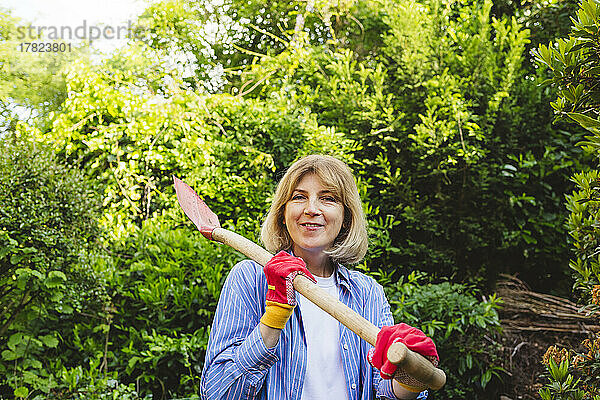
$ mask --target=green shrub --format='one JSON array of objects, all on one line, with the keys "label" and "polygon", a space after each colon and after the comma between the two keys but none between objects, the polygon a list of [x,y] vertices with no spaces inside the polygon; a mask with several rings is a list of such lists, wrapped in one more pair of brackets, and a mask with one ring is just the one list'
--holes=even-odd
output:
[{"label": "green shrub", "polygon": [[99,203],[91,185],[77,169],[65,166],[54,155],[53,151],[45,145],[32,140],[25,127],[20,127],[18,131],[0,139],[0,350],[1,354],[0,375],[7,378],[0,380],[0,395],[21,397],[40,392],[48,393],[57,383],[44,364],[45,360],[63,356],[57,349],[62,341],[60,323],[81,310],[83,304],[93,304],[97,286],[94,275],[84,261],[87,245],[93,242],[98,232],[95,220]]},{"label": "green shrub", "polygon": [[[468,276],[472,282],[485,281],[490,287],[499,273],[516,273],[536,287],[558,286],[569,275],[565,265],[570,253],[565,240],[563,193],[573,187],[569,179],[583,157],[571,144],[578,138],[551,126],[551,112],[539,105],[548,94],[538,86],[538,73],[524,68],[530,34],[520,21],[496,14],[496,2],[482,0],[467,2],[447,2],[435,0],[369,1],[353,1],[333,12],[350,18],[336,20],[336,38],[319,29],[306,33],[310,39],[284,50],[267,51],[239,36],[240,46],[268,54],[239,74],[249,82],[267,82],[248,95],[266,103],[279,102],[283,109],[302,110],[302,118],[316,117],[316,123],[351,143],[352,166],[367,189],[365,199],[383,221],[390,214],[397,223],[388,229],[392,246],[372,259],[379,265],[393,265],[404,274],[416,269],[446,276]],[[257,23],[265,32],[279,32],[265,20]],[[320,12],[317,5],[315,11],[305,13],[307,23]],[[270,12],[277,8],[250,0]],[[269,40],[264,33],[261,45]]]},{"label": "green shrub", "polygon": [[582,344],[586,349],[586,354],[578,354],[565,348],[561,349],[555,346],[551,346],[544,355],[542,361],[547,371],[545,377],[550,381],[539,390],[539,394],[542,400],[600,400],[600,336],[592,340],[586,339]]},{"label": "green shrub", "polygon": [[[28,345],[28,354],[35,354],[37,358],[31,356],[22,363],[27,367],[33,362],[38,369],[21,371],[25,377],[15,393],[37,399],[90,399],[94,400],[189,397],[196,396],[211,324],[222,285],[230,267],[245,257],[227,247],[209,242],[190,226],[179,227],[174,220],[157,218],[148,221],[121,240],[108,245],[108,251],[98,250],[87,257],[91,273],[102,290],[98,299],[62,318],[50,322],[49,327],[60,339],[61,354],[49,354],[34,350],[45,345],[56,347],[57,341],[50,337],[40,336],[31,338],[24,333],[13,334],[4,355],[8,357],[10,351],[20,356]],[[6,364],[5,372],[13,366]]]},{"label": "green shrub", "polygon": [[[136,392],[134,384],[124,385],[118,381],[118,373],[114,372],[107,374],[102,370],[101,358],[90,360],[89,367],[85,369],[80,365],[73,368],[63,368],[56,373],[57,377],[58,385],[47,397],[43,397],[44,400],[61,400],[65,399],[80,400],[137,400],[142,398]],[[33,400],[43,400],[35,397]]]},{"label": "green shrub", "polygon": [[551,383],[539,390],[540,397],[544,400],[580,400],[584,399],[585,392],[579,388],[580,381],[573,378],[575,377],[570,373],[570,364],[567,358],[558,365],[556,363],[553,359],[550,359],[547,365],[548,375]]},{"label": "green shrub", "polygon": [[377,280],[384,285],[396,323],[402,322],[418,327],[433,339],[440,355],[440,367],[447,373],[447,383],[439,392],[440,398],[455,399],[487,399],[493,389],[490,383],[494,378],[498,382],[502,377],[502,369],[498,358],[499,346],[485,337],[492,338],[498,335],[500,325],[497,310],[501,301],[494,296],[482,301],[477,299],[478,291],[469,285],[444,282],[435,284],[427,282],[427,276],[421,273],[411,273],[407,278],[392,282],[390,275],[379,271]]},{"label": "green shrub", "polygon": [[[600,91],[598,84],[600,77],[600,4],[593,0],[582,0],[572,22],[571,32],[568,38],[558,40],[554,43],[539,46],[536,55],[538,63],[552,74],[549,82],[557,89],[558,97],[551,105],[554,110],[556,120],[575,122],[589,131],[581,145],[585,151],[595,157],[597,161],[600,156]],[[597,310],[599,305],[600,265],[598,256],[600,248],[598,220],[600,216],[600,181],[598,171],[588,169],[575,174],[572,179],[576,186],[575,191],[566,197],[566,206],[570,214],[566,222],[575,256],[570,263],[575,282],[573,287],[578,297],[584,304],[583,309]],[[599,399],[598,389],[600,382],[600,342],[597,338],[593,342],[589,341],[582,343],[590,350],[585,356],[575,356],[573,351],[564,349],[560,352],[553,346],[548,349],[544,362],[547,366],[549,383],[538,392],[543,400]]]},{"label": "green shrub", "polygon": [[[592,0],[582,0],[572,24],[572,30],[568,39],[559,39],[554,43],[539,46],[536,55],[539,64],[551,72],[551,77],[548,81],[558,90],[558,97],[551,105],[555,112],[556,120],[575,122],[589,131],[581,145],[583,150],[597,158],[600,157],[600,108],[598,104],[600,93],[597,83],[600,78],[600,52],[600,4]],[[582,300],[589,304],[591,299],[593,286],[600,284],[600,277],[598,255],[600,244],[598,237],[600,230],[597,222],[600,215],[600,182],[597,170],[583,170],[573,176],[572,180],[576,185],[575,191],[567,196],[566,206],[570,213],[566,225],[570,235],[575,257],[570,263],[575,280],[574,288]]]},{"label": "green shrub", "polygon": [[165,396],[187,396],[196,394],[211,323],[222,286],[230,267],[245,257],[228,247],[210,242],[189,226],[177,227],[172,220],[156,218],[145,222],[143,226],[110,247],[112,255],[97,258],[95,269],[103,273],[109,295],[110,320],[101,325],[93,321],[88,324],[78,324],[73,331],[73,342],[81,352],[88,352],[90,348],[103,349],[106,337],[109,343],[106,370],[117,371],[122,383],[136,383],[140,394],[147,395],[152,393],[156,399]]}]

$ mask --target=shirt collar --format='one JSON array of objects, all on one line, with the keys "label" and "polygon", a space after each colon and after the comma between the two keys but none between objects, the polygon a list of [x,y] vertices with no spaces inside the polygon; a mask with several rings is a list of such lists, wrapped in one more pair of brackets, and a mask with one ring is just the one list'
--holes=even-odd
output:
[{"label": "shirt collar", "polygon": [[335,271],[339,283],[344,286],[348,289],[350,289],[350,274],[348,269],[339,263],[336,263],[336,267]]},{"label": "shirt collar", "polygon": [[[336,274],[337,281],[347,289],[350,289],[350,274],[348,269],[341,264],[336,262],[335,265],[335,269],[334,273]],[[291,248],[286,251],[286,253],[287,251],[290,255],[295,256],[292,249]]]}]

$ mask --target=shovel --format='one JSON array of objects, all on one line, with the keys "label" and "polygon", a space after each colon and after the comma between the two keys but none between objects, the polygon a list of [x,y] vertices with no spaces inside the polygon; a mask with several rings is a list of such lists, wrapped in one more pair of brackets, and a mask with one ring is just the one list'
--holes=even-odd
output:
[{"label": "shovel", "polygon": [[[189,218],[206,238],[232,247],[263,266],[274,256],[255,243],[236,233],[220,227],[218,218],[190,186],[174,176],[174,183],[179,204]],[[374,346],[380,329],[357,313],[326,292],[307,278],[298,274],[293,281],[294,289],[333,317],[364,340]],[[388,350],[388,360],[403,370],[410,376],[425,384],[431,389],[438,390],[445,384],[446,378],[445,374],[442,370],[435,367],[429,360],[417,353],[410,350],[402,343],[394,343]]]}]

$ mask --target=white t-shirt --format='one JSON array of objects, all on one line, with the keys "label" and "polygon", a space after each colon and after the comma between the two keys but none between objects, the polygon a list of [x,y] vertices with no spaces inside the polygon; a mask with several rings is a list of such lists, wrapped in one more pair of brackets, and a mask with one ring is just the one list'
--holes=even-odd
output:
[{"label": "white t-shirt", "polygon": [[[307,342],[307,368],[302,393],[301,400],[348,400],[349,396],[341,356],[339,322],[303,296],[298,293],[300,309]],[[335,273],[327,278],[315,277],[319,286],[335,298],[339,298],[339,285],[336,281]]]}]

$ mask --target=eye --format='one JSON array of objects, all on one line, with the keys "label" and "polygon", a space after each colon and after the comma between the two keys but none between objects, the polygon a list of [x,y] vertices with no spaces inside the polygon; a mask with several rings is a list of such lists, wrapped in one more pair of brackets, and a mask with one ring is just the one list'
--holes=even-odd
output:
[{"label": "eye", "polygon": [[331,202],[337,202],[337,199],[335,197],[331,196],[324,196],[323,199],[324,201]]},{"label": "eye", "polygon": [[299,200],[304,199],[304,195],[300,194],[294,194],[291,199],[292,200]]}]

